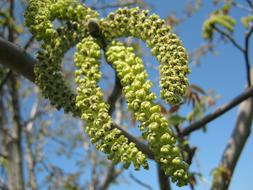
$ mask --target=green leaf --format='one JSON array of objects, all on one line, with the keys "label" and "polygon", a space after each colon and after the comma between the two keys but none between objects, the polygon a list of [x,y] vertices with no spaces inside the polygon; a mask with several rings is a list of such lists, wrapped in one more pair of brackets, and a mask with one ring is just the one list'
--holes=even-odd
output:
[{"label": "green leaf", "polygon": [[169,124],[172,125],[177,125],[183,123],[186,119],[186,118],[179,115],[174,115],[170,116],[169,120]]}]

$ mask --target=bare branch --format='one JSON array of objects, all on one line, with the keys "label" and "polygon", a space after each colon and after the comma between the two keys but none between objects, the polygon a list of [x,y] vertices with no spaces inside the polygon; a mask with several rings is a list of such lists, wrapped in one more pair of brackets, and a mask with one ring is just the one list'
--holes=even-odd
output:
[{"label": "bare branch", "polygon": [[4,86],[12,74],[12,71],[9,71],[5,76],[1,82],[0,85],[0,91],[2,91],[3,86]]},{"label": "bare branch", "polygon": [[32,153],[32,146],[31,141],[32,134],[31,134],[36,116],[38,111],[38,101],[36,101],[33,105],[30,114],[30,118],[34,118],[28,122],[26,126],[25,124],[25,130],[24,130],[26,138],[26,156],[28,171],[29,178],[28,182],[30,187],[32,190],[36,190],[37,189],[37,185],[35,173],[35,169],[36,161]]},{"label": "bare branch", "polygon": [[[239,108],[239,113],[234,129],[222,156],[220,164],[219,168],[220,167],[221,167],[225,170],[219,174],[218,179],[214,179],[211,190],[227,190],[230,184],[231,180],[235,167],[249,136],[251,131],[251,127],[253,115],[253,98],[251,98],[241,103],[241,104]],[[253,71],[251,71],[251,75],[253,76]]]},{"label": "bare branch", "polygon": [[153,190],[153,188],[149,185],[145,183],[137,178],[131,173],[129,174],[131,175],[129,175],[131,179],[141,186],[149,190]]},{"label": "bare branch", "polygon": [[250,46],[249,48],[250,44],[250,38],[253,32],[253,26],[251,26],[251,28],[247,33],[245,39],[245,44],[244,55],[246,67],[247,77],[248,86],[250,87],[251,85],[250,70],[250,58],[249,54]]},{"label": "bare branch", "polygon": [[92,162],[91,177],[92,177],[89,190],[95,190],[97,189],[98,179],[96,168],[97,168],[97,158],[96,151],[92,151],[90,154],[91,164]]},{"label": "bare branch", "polygon": [[24,46],[24,50],[26,50],[30,47],[33,42],[35,38],[35,36],[31,36],[28,40],[26,44]]},{"label": "bare branch", "polygon": [[108,167],[106,176],[103,182],[100,186],[99,190],[107,190],[110,184],[115,181],[116,178],[122,173],[123,169],[116,170],[115,165],[111,162],[109,166]]},{"label": "bare branch", "polygon": [[16,76],[13,73],[10,80],[10,92],[12,99],[13,121],[12,139],[8,148],[10,158],[11,166],[11,170],[10,175],[13,175],[13,184],[12,184],[14,189],[25,189],[24,178],[23,163],[23,159],[22,161],[23,156],[22,141],[23,143],[22,133],[23,127],[21,123],[20,107],[18,91],[18,84]]},{"label": "bare branch", "polygon": [[244,53],[244,49],[236,42],[234,38],[231,37],[231,35],[223,31],[219,28],[214,25],[214,27],[213,28],[219,33],[223,36],[227,38],[233,45],[243,53]]},{"label": "bare branch", "polygon": [[[116,76],[115,77],[115,84],[112,92],[108,99],[108,101],[107,101],[110,106],[110,108],[109,113],[112,114],[115,109],[115,106],[116,102],[121,95],[122,93],[122,88],[119,78]],[[114,74],[116,75],[116,73]]]},{"label": "bare branch", "polygon": [[246,89],[245,91],[236,97],[231,101],[225,105],[220,107],[213,112],[214,113],[209,114],[202,119],[190,125],[183,130],[182,133],[184,136],[188,135],[192,132],[196,130],[200,129],[206,124],[220,116],[228,111],[243,101],[252,96],[253,96],[253,87]]},{"label": "bare branch", "polygon": [[253,9],[253,2],[250,0],[246,0],[250,7]]},{"label": "bare branch", "polygon": [[135,0],[134,1],[125,3],[120,3],[110,4],[98,6],[91,6],[91,8],[95,10],[106,9],[113,8],[126,7],[131,6],[136,4],[138,2]]},{"label": "bare branch", "polygon": [[0,63],[14,71],[15,71],[19,74],[23,75],[25,77],[29,80],[33,82],[34,82],[35,78],[33,68],[37,61],[33,57],[28,54],[22,49],[18,47],[12,43],[0,37]]}]

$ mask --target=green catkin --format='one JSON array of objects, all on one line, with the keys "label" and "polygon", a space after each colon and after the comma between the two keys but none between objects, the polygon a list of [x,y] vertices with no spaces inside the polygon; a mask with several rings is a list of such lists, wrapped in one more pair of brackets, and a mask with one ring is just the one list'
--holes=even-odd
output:
[{"label": "green catkin", "polygon": [[148,168],[147,160],[145,155],[136,148],[134,143],[129,143],[127,138],[121,134],[120,130],[116,128],[112,129],[112,119],[108,113],[109,109],[109,105],[104,102],[102,90],[97,85],[101,76],[100,67],[100,60],[101,54],[99,45],[95,41],[92,37],[87,37],[89,38],[84,38],[81,42],[77,44],[77,50],[74,58],[76,67],[77,67],[75,80],[77,85],[77,92],[76,103],[77,107],[81,109],[81,118],[86,121],[86,128],[87,134],[91,137],[91,141],[95,144],[97,149],[109,155],[108,158],[112,160],[114,163],[123,162],[125,168],[128,168],[131,163],[133,163],[136,170],[139,170],[140,166],[143,166],[144,168]]},{"label": "green catkin", "polygon": [[210,18],[205,21],[202,28],[202,34],[205,39],[211,40],[213,39],[214,25],[219,25],[223,27],[225,29],[230,32],[233,32],[234,30],[234,26],[236,25],[236,21],[228,15],[223,14],[222,11],[218,11],[216,12],[210,16]]},{"label": "green catkin", "polygon": [[251,28],[249,27],[253,25],[253,15],[248,15],[250,16],[243,17],[242,16],[241,21],[244,27],[248,29],[249,28]]},{"label": "green catkin", "polygon": [[188,57],[184,47],[183,47],[181,42],[176,35],[170,32],[170,27],[166,25],[164,20],[160,19],[158,15],[154,14],[148,16],[148,11],[146,10],[141,11],[139,8],[119,8],[115,13],[111,13],[105,18],[100,21],[100,26],[106,39],[112,39],[125,36],[132,36],[140,39],[146,42],[148,47],[150,48],[153,55],[157,57],[158,61],[161,63],[160,68],[160,77],[161,97],[169,103],[173,103],[176,104],[180,102],[182,97],[185,93],[186,88],[188,84],[188,80],[186,76],[189,72],[188,63]]},{"label": "green catkin", "polygon": [[124,92],[129,110],[133,111],[135,119],[141,122],[140,130],[143,132],[143,136],[148,140],[150,149],[153,151],[156,161],[161,164],[162,167],[166,174],[172,177],[172,181],[177,183],[180,186],[187,184],[188,176],[186,172],[188,165],[183,160],[180,152],[176,145],[175,136],[168,126],[168,121],[161,113],[161,106],[152,102],[156,99],[155,94],[151,92],[152,82],[147,80],[147,74],[144,69],[144,64],[140,58],[135,56],[133,48],[129,47],[126,47],[120,42],[113,41],[109,46],[106,55],[108,60],[116,71],[123,87],[123,92]]},{"label": "green catkin", "polygon": [[[140,39],[146,42],[152,53],[160,63],[160,77],[161,97],[169,103],[179,104],[188,84],[188,80],[186,76],[189,72],[188,63],[188,57],[186,51],[178,37],[170,31],[170,27],[166,25],[164,21],[154,14],[149,16],[147,10],[142,11],[138,8],[124,8],[109,14],[106,18],[99,20],[98,13],[81,4],[76,0],[30,0],[25,16],[26,24],[31,32],[41,44],[42,49],[37,56],[39,63],[35,65],[36,83],[40,88],[44,97],[50,99],[51,103],[58,108],[64,108],[64,112],[71,112],[76,116],[80,116],[85,122],[86,131],[97,149],[107,154],[114,163],[122,162],[125,168],[129,167],[132,162],[137,171],[140,167],[148,168],[146,157],[142,152],[137,149],[135,144],[130,142],[117,128],[112,128],[112,119],[109,113],[109,106],[104,100],[102,91],[98,85],[101,75],[100,70],[101,46],[105,47],[106,43],[110,44],[105,52],[109,61],[115,69],[121,81],[128,105],[128,109],[134,112],[134,117],[141,123],[140,128],[144,138],[148,140],[150,148],[154,154],[156,162],[160,163],[167,176],[171,176],[173,182],[177,182],[178,186],[186,185],[188,180],[187,170],[188,166],[183,160],[180,150],[176,145],[176,139],[165,117],[160,112],[160,106],[154,103],[156,96],[150,91],[152,84],[147,77],[142,60],[134,55],[132,48],[123,46],[123,44],[112,40],[119,37],[132,36]],[[65,53],[77,44],[74,60],[76,65],[75,80],[77,87],[77,95],[75,95],[65,82],[61,69],[61,63]],[[234,25],[228,19],[224,18],[229,24]],[[101,42],[97,39],[103,37]]]},{"label": "green catkin", "polygon": [[[71,112],[75,116],[79,115],[80,110],[77,109],[75,105],[75,95],[66,83],[61,71],[61,63],[65,53],[79,41],[84,37],[88,35],[87,23],[89,19],[98,17],[98,13],[78,3],[78,1],[72,0],[59,0],[56,2],[53,0],[30,0],[25,16],[26,24],[36,39],[42,42],[42,49],[37,56],[39,63],[35,65],[35,75],[36,77],[35,82],[40,88],[44,97],[50,99],[51,104],[59,108],[63,107],[66,113]],[[59,22],[65,23],[56,28],[52,21]]]}]

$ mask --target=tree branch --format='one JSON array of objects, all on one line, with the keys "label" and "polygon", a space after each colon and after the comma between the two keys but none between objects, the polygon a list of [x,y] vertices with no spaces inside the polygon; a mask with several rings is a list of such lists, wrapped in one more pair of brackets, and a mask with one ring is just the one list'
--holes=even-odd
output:
[{"label": "tree branch", "polygon": [[116,178],[122,173],[123,169],[123,168],[117,170],[114,164],[113,165],[112,161],[108,167],[106,176],[103,182],[100,186],[99,190],[107,190],[112,182],[115,182]]},{"label": "tree branch", "polygon": [[202,119],[190,125],[183,130],[182,133],[184,136],[188,135],[192,132],[196,130],[200,129],[206,124],[220,116],[228,111],[243,101],[252,96],[253,96],[253,87],[247,89],[246,90],[227,104],[223,106],[222,106],[215,111],[213,113],[209,114]]},{"label": "tree branch", "polygon": [[33,105],[30,114],[30,119],[25,126],[25,131],[24,129],[26,140],[25,138],[26,146],[26,157],[28,170],[28,174],[29,178],[28,183],[31,190],[35,190],[37,189],[37,185],[35,171],[36,160],[34,158],[32,151],[32,133],[35,119],[38,112],[38,101],[36,101]]},{"label": "tree branch", "polygon": [[253,9],[253,2],[250,0],[246,0],[250,7]]},{"label": "tree branch", "polygon": [[2,89],[8,80],[11,76],[12,75],[12,71],[9,71],[5,76],[1,82],[0,85],[0,91],[2,91]]},{"label": "tree branch", "polygon": [[250,38],[253,32],[253,25],[250,30],[247,33],[245,39],[245,44],[244,55],[246,67],[247,77],[248,86],[250,87],[251,85],[250,70],[250,59],[249,54],[250,46],[249,48],[250,44]]},{"label": "tree branch", "polygon": [[121,3],[110,4],[106,5],[96,6],[91,6],[91,9],[96,10],[104,9],[113,8],[126,7],[131,6],[136,4],[138,2],[135,0],[133,2]]},{"label": "tree branch", "polygon": [[[222,156],[221,160],[220,165],[224,170],[224,172],[219,173],[218,178],[219,179],[214,179],[211,190],[227,190],[230,184],[233,173],[238,160],[241,154],[245,144],[251,132],[251,127],[253,115],[253,98],[251,98],[247,100],[243,102],[242,102],[239,108],[239,113],[234,129]],[[251,75],[253,76],[253,71],[251,71]]]},{"label": "tree branch", "polygon": [[21,75],[22,75],[33,83],[35,81],[35,77],[33,69],[34,65],[37,63],[36,59],[35,59],[24,51],[24,50],[18,47],[12,43],[0,37],[0,63]]},{"label": "tree branch", "polygon": [[17,78],[13,73],[10,80],[10,93],[12,98],[12,102],[13,118],[13,122],[12,139],[8,147],[10,157],[11,169],[11,174],[14,176],[13,187],[15,189],[25,190],[24,178],[23,157],[24,156],[22,146],[23,139],[22,137],[23,127],[21,123],[20,106],[18,90],[18,82]]},{"label": "tree branch", "polygon": [[232,44],[242,52],[244,53],[244,49],[235,41],[236,40],[232,38],[231,35],[223,31],[214,25],[213,28],[219,33],[223,36],[227,38]]},{"label": "tree branch", "polygon": [[171,188],[168,176],[166,176],[163,170],[162,170],[160,165],[158,163],[157,165],[158,174],[159,182],[160,190],[171,190]]},{"label": "tree branch", "polygon": [[153,190],[153,188],[149,185],[143,182],[137,178],[131,173],[129,174],[131,175],[129,175],[131,179],[141,186],[149,190]]}]

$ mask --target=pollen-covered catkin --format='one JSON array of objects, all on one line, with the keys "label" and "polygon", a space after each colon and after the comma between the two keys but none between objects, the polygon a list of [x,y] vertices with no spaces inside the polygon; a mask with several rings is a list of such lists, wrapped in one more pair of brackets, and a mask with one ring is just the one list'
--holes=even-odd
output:
[{"label": "pollen-covered catkin", "polygon": [[140,129],[143,133],[144,138],[148,140],[150,148],[154,154],[155,159],[162,167],[166,174],[172,177],[172,181],[177,183],[180,186],[187,184],[188,178],[187,172],[188,166],[183,160],[179,148],[175,145],[176,141],[173,133],[169,128],[167,119],[161,114],[161,107],[153,102],[156,98],[155,94],[151,92],[152,82],[147,79],[147,74],[144,68],[144,64],[140,58],[134,55],[133,48],[129,47],[126,47],[120,42],[113,41],[109,46],[106,55],[108,60],[116,71],[123,87],[123,91],[126,98],[128,109],[132,111],[136,120],[141,122]]},{"label": "pollen-covered catkin", "polygon": [[183,47],[181,42],[176,35],[170,32],[170,27],[166,25],[164,20],[159,18],[157,14],[148,15],[149,11],[144,9],[143,11],[138,8],[119,8],[115,13],[111,13],[105,18],[101,20],[100,25],[102,29],[104,35],[106,39],[113,39],[119,37],[128,36],[132,36],[140,39],[146,42],[152,53],[157,58],[160,63],[160,80],[161,94],[161,98],[165,100],[169,103],[173,103],[176,104],[180,102],[182,97],[185,93],[186,88],[188,84],[188,80],[186,76],[189,72],[188,63],[188,57],[184,47]]},{"label": "pollen-covered catkin", "polygon": [[253,15],[248,15],[250,16],[243,17],[242,16],[241,21],[244,27],[247,28],[251,28],[249,27],[253,26]]},{"label": "pollen-covered catkin", "polygon": [[[66,83],[61,71],[61,64],[65,53],[79,41],[84,37],[88,35],[88,31],[85,25],[88,21],[88,19],[98,17],[98,13],[90,9],[83,5],[81,5],[75,0],[60,0],[56,1],[52,0],[30,0],[25,15],[25,21],[31,32],[36,38],[38,40],[42,42],[42,50],[39,52],[37,57],[39,61],[35,66],[35,75],[36,77],[35,82],[40,88],[44,97],[50,99],[51,104],[57,107],[58,109],[62,107],[67,114],[69,112],[76,116],[79,115],[79,111],[75,105],[75,96],[73,92]],[[60,20],[64,24],[60,25]],[[53,26],[58,24],[59,26]]]},{"label": "pollen-covered catkin", "polygon": [[210,18],[205,21],[202,28],[202,34],[204,38],[208,40],[212,40],[213,38],[214,26],[217,25],[221,26],[229,32],[233,32],[236,21],[228,15],[223,14],[222,11],[217,11],[211,15]]},{"label": "pollen-covered catkin", "polygon": [[81,42],[77,44],[77,50],[74,59],[77,69],[75,73],[75,79],[77,86],[77,92],[76,103],[77,107],[81,110],[81,118],[86,122],[85,127],[86,130],[91,139],[91,142],[95,144],[97,149],[107,154],[109,159],[116,163],[120,162],[124,163],[124,167],[128,168],[132,162],[137,171],[141,166],[147,169],[148,167],[146,156],[141,152],[137,149],[134,143],[129,143],[127,138],[123,135],[120,130],[116,128],[112,129],[112,119],[108,112],[109,110],[109,105],[104,101],[103,97],[103,93],[98,84],[101,74],[100,70],[99,70],[101,54],[99,45],[95,41],[91,36],[90,37],[84,38]]},{"label": "pollen-covered catkin", "polygon": [[[122,43],[114,41],[114,38],[132,36],[145,41],[151,52],[156,57],[160,64],[160,76],[161,98],[170,103],[176,104],[180,102],[188,84],[188,80],[186,76],[189,72],[188,63],[188,57],[186,51],[178,37],[170,31],[170,27],[155,14],[149,15],[149,11],[136,8],[128,8],[118,9],[115,13],[111,13],[103,19],[98,19],[98,13],[75,0],[30,0],[25,16],[26,24],[31,32],[42,45],[37,57],[39,61],[35,66],[36,83],[40,88],[44,97],[50,99],[50,102],[58,108],[64,108],[64,112],[71,112],[76,116],[80,116],[85,122],[85,129],[97,149],[107,154],[114,163],[122,162],[125,168],[129,167],[132,162],[137,171],[140,167],[148,168],[146,156],[116,128],[112,126],[112,119],[109,113],[109,105],[105,102],[102,91],[98,85],[101,76],[100,67],[101,49],[106,50],[107,59],[115,69],[122,84],[129,110],[133,111],[135,119],[141,123],[140,128],[144,138],[148,141],[150,149],[153,153],[156,161],[160,164],[165,173],[179,186],[186,185],[189,179],[187,173],[188,165],[184,162],[180,151],[176,144],[176,138],[167,120],[161,113],[159,105],[153,102],[156,98],[155,94],[151,92],[152,83],[147,78],[147,74],[144,69],[144,65],[141,59],[135,56],[131,47],[125,47]],[[61,63],[66,52],[76,45],[74,60],[76,67],[75,77],[77,96],[68,86],[61,72]],[[228,24],[223,26],[230,30],[233,22],[224,16],[216,22],[221,24],[224,19]]]}]

